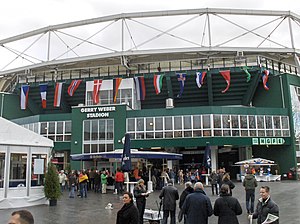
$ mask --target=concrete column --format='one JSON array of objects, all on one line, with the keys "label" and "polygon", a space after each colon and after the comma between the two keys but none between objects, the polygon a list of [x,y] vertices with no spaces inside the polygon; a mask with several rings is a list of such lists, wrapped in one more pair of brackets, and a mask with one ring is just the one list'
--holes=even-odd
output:
[{"label": "concrete column", "polygon": [[210,146],[211,150],[211,171],[214,171],[212,170],[216,171],[218,167],[218,146]]}]

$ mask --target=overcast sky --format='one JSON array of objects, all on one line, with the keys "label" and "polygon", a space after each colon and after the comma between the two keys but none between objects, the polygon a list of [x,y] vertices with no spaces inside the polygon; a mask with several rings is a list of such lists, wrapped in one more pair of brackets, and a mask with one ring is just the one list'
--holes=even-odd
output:
[{"label": "overcast sky", "polygon": [[121,13],[158,10],[190,9],[201,8],[227,8],[250,9],[281,10],[290,10],[300,15],[300,4],[298,0],[252,0],[250,1],[244,0],[160,0],[78,0],[2,0],[0,18],[0,39],[2,39],[25,32],[51,25],[85,19]]}]

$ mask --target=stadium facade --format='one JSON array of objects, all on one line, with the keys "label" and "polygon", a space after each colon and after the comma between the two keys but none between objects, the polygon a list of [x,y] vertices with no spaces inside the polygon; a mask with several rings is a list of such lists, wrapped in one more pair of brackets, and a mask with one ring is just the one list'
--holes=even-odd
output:
[{"label": "stadium facade", "polygon": [[[230,9],[195,9],[193,10],[182,10],[120,14],[46,27],[1,40],[2,51],[8,51],[14,55],[1,72],[1,86],[0,109],[2,116],[55,141],[52,161],[65,168],[71,163],[72,169],[108,166],[108,160],[97,157],[97,153],[110,151],[123,148],[122,139],[127,132],[131,137],[131,147],[136,149],[183,153],[183,160],[174,162],[172,165],[183,168],[200,168],[203,164],[204,149],[209,142],[211,148],[212,170],[223,166],[234,174],[239,172],[234,163],[241,160],[258,157],[274,160],[278,164],[276,168],[281,174],[300,163],[299,142],[300,125],[299,121],[300,101],[299,55],[300,17],[289,11],[234,10]],[[89,161],[70,161],[71,154],[82,154],[89,155]],[[28,42],[28,47],[22,50],[14,50],[20,43]],[[22,60],[23,64],[11,67],[17,60]],[[46,44],[38,43],[44,37]]]}]

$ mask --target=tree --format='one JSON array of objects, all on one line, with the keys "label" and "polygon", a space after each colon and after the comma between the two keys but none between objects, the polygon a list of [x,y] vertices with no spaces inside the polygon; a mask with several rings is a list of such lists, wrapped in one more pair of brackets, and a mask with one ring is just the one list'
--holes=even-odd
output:
[{"label": "tree", "polygon": [[56,168],[50,161],[48,164],[47,172],[45,176],[45,180],[44,189],[45,197],[49,200],[57,200],[61,195],[59,180]]}]

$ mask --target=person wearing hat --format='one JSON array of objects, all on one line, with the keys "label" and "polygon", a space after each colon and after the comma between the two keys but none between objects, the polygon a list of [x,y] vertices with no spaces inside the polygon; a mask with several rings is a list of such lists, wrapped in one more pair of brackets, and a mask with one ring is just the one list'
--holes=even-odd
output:
[{"label": "person wearing hat", "polygon": [[167,185],[162,190],[159,196],[160,199],[162,199],[163,211],[163,224],[167,224],[169,215],[170,215],[171,219],[171,224],[175,224],[176,220],[175,216],[176,212],[176,202],[179,198],[179,196],[177,188],[173,186],[173,182],[172,180],[168,180]]},{"label": "person wearing hat", "polygon": [[135,187],[133,193],[134,191],[134,196],[136,199],[136,203],[139,213],[139,223],[142,224],[143,224],[143,217],[146,203],[146,199],[149,195],[149,194],[146,190],[143,179],[139,179]]}]

